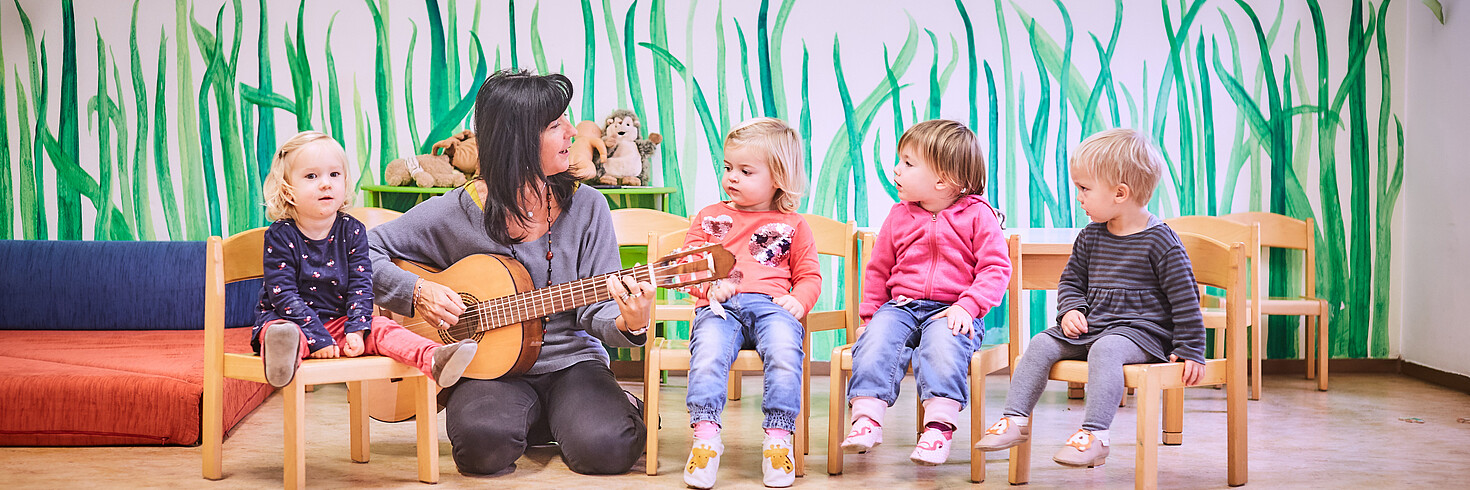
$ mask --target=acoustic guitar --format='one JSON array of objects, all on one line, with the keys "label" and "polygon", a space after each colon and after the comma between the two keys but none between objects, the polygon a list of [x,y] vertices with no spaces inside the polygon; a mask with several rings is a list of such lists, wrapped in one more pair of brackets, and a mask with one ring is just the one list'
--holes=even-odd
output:
[{"label": "acoustic guitar", "polygon": [[[505,255],[473,254],[440,271],[409,261],[395,260],[395,264],[421,277],[456,290],[467,307],[456,323],[442,330],[422,316],[391,315],[406,329],[441,344],[448,344],[474,338],[478,343],[477,353],[462,376],[477,379],[494,379],[523,374],[535,363],[541,349],[544,322],[550,315],[611,299],[605,282],[609,276],[630,276],[640,282],[648,282],[660,288],[676,288],[726,278],[735,262],[734,255],[716,243],[698,248],[669,254],[651,263],[536,290],[523,264]],[[414,414],[413,395],[407,389],[398,394],[397,381],[380,380],[367,385],[369,416],[381,421],[395,422],[409,419]]]}]

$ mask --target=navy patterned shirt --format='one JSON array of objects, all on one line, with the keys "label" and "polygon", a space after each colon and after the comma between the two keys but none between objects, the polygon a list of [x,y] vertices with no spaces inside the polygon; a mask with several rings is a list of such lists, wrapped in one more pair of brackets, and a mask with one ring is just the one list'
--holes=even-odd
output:
[{"label": "navy patterned shirt", "polygon": [[1060,278],[1057,300],[1058,321],[1070,310],[1081,310],[1088,323],[1088,330],[1077,339],[1067,338],[1058,325],[1043,331],[1061,341],[1076,345],[1088,345],[1105,335],[1121,335],[1131,340],[1147,353],[1163,362],[1171,352],[1184,360],[1204,363],[1205,334],[1197,287],[1189,259],[1177,234],[1157,217],[1151,216],[1147,228],[1131,235],[1117,236],[1108,231],[1105,223],[1091,223],[1077,235],[1069,261]]},{"label": "navy patterned shirt", "polygon": [[336,344],[325,328],[324,323],[346,316],[345,333],[361,331],[366,336],[370,327],[373,304],[372,269],[365,226],[355,218],[340,212],[326,239],[318,240],[309,239],[299,229],[293,219],[282,219],[272,224],[264,234],[263,282],[251,344],[259,352],[259,333],[263,326],[278,319],[288,320],[302,327],[309,349],[313,351]]}]

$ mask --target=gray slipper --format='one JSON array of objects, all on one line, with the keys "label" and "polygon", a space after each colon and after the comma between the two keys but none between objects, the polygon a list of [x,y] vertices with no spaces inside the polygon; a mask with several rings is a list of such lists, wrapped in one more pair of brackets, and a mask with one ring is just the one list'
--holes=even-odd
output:
[{"label": "gray slipper", "polygon": [[270,385],[278,389],[292,383],[301,359],[299,354],[301,333],[295,325],[288,323],[278,322],[267,325],[261,335],[261,354],[264,364],[265,378]]},{"label": "gray slipper", "polygon": [[439,386],[447,388],[457,383],[474,357],[478,347],[477,343],[472,338],[451,344],[445,345],[435,349],[432,358],[431,375]]}]

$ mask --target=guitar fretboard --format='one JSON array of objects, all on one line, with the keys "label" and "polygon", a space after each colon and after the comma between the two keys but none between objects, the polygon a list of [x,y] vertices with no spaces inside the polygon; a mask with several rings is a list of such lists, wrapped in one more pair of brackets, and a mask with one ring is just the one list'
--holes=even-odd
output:
[{"label": "guitar fretboard", "polygon": [[461,318],[461,325],[470,321],[474,331],[481,332],[544,317],[613,298],[606,285],[607,278],[615,276],[632,276],[636,281],[653,283],[653,265],[649,264],[548,287],[528,292],[491,299],[470,306]]}]

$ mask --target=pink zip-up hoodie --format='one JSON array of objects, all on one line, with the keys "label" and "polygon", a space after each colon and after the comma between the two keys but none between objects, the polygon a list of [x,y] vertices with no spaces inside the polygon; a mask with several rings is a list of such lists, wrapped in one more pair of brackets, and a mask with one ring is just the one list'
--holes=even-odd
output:
[{"label": "pink zip-up hoodie", "polygon": [[960,306],[978,319],[1000,303],[1006,292],[1012,269],[1004,236],[995,212],[988,202],[978,195],[965,195],[940,213],[930,213],[914,202],[900,202],[892,207],[881,228],[865,273],[863,293],[859,311],[864,322],[870,319],[883,303],[899,296],[945,302]]}]

